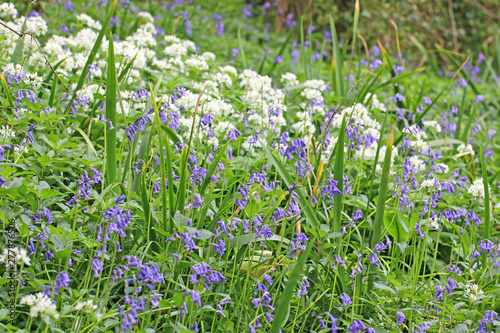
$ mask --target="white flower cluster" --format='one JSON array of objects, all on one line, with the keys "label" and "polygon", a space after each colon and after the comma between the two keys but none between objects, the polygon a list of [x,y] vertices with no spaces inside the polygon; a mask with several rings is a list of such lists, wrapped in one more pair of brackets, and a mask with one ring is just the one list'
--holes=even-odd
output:
[{"label": "white flower cluster", "polygon": [[463,143],[459,145],[457,149],[458,152],[463,155],[469,154],[472,156],[476,155],[475,154],[474,150],[471,144],[464,145]]},{"label": "white flower cluster", "polygon": [[298,82],[297,77],[295,74],[289,72],[284,74],[281,77],[281,81],[285,86],[290,87],[295,86],[299,84],[299,80]]},{"label": "white flower cluster", "polygon": [[96,310],[98,306],[93,304],[93,300],[88,300],[86,301],[78,301],[74,307],[77,311],[83,310],[85,312],[92,312]]},{"label": "white flower cluster", "polygon": [[[248,116],[248,120],[260,125],[264,127],[268,127],[271,120],[276,128],[286,124],[283,114],[288,110],[284,102],[284,93],[280,90],[273,88],[271,78],[267,76],[263,76],[252,70],[246,69],[239,76],[240,81],[239,86],[246,92],[246,101],[251,107],[251,111],[253,115]],[[276,116],[267,112],[271,109],[276,109],[278,107],[280,111],[280,115]]]},{"label": "white flower cluster", "polygon": [[428,135],[424,130],[414,131],[407,128],[403,128],[403,133],[409,134],[412,137],[411,140],[410,148],[420,153],[424,152],[422,151],[427,151],[430,147],[425,139],[429,138],[428,137]]},{"label": "white flower cluster", "polygon": [[441,133],[442,129],[441,125],[436,121],[432,120],[422,120],[425,127],[428,128],[434,129],[437,133]]},{"label": "white flower cluster", "polygon": [[0,19],[14,19],[17,17],[18,13],[13,3],[3,3],[1,4],[0,5]]},{"label": "white flower cluster", "polygon": [[430,190],[432,190],[432,188],[438,189],[440,188],[440,184],[438,180],[435,178],[426,178],[428,179],[424,179],[421,184],[421,188],[426,188]]},{"label": "white flower cluster", "polygon": [[30,258],[27,253],[26,249],[21,248],[17,247],[15,247],[11,249],[5,248],[0,256],[0,263],[4,263],[8,266],[10,264],[9,260],[13,260],[17,263],[23,262],[25,265],[29,266],[31,263]]},{"label": "white flower cluster", "polygon": [[89,28],[94,28],[92,29],[100,30],[102,29],[102,25],[98,22],[92,19],[91,17],[84,13],[82,13],[76,17],[77,20],[82,22],[86,24]]},{"label": "white flower cluster", "polygon": [[56,318],[60,317],[56,309],[56,304],[47,296],[40,292],[35,295],[29,295],[25,296],[20,300],[20,304],[27,305],[31,307],[30,312],[30,316],[34,318],[41,314],[43,317],[45,322],[49,323],[49,316]]},{"label": "white flower cluster", "polygon": [[474,197],[479,198],[484,198],[485,195],[484,188],[483,180],[484,179],[480,178],[474,181],[470,187],[469,186],[468,193],[470,194]]},{"label": "white flower cluster", "polygon": [[[385,105],[379,101],[376,94],[367,93],[367,95],[366,95],[363,103],[366,105],[370,99],[371,102],[371,109],[377,109],[384,112],[388,110],[387,109],[386,105]],[[371,101],[370,98],[370,96],[371,97]]]},{"label": "white flower cluster", "polygon": [[4,125],[3,124],[0,128],[0,137],[3,137],[4,140],[6,140],[6,138],[10,137],[14,138],[16,136],[14,131],[13,131],[12,127],[7,127]]},{"label": "white flower cluster", "polygon": [[321,101],[323,101],[323,93],[326,89],[326,85],[324,81],[322,80],[309,80],[303,83],[305,88],[301,91],[300,95],[304,97],[308,100],[313,100],[313,99]]},{"label": "white flower cluster", "polygon": [[[25,30],[30,33],[37,37],[46,34],[48,29],[47,25],[44,19],[40,16],[30,16],[26,21],[26,28]],[[13,29],[17,31],[22,31],[22,28],[25,18],[24,16],[19,18],[15,21],[17,26]]]},{"label": "white flower cluster", "polygon": [[478,299],[482,298],[483,293],[484,294],[483,290],[479,289],[479,285],[468,282],[465,286],[464,297],[467,297],[473,303],[475,303]]}]

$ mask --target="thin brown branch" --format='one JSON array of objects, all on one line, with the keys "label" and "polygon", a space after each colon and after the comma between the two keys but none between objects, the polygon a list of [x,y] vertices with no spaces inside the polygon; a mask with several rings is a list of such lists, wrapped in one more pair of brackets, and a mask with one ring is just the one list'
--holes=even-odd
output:
[{"label": "thin brown branch", "polygon": [[0,121],[1,121],[13,128],[22,133],[26,135],[27,133],[24,131],[19,129],[8,122],[1,118],[0,117]]},{"label": "thin brown branch", "polygon": [[[62,84],[66,90],[67,91],[69,91],[68,87],[65,84],[56,72],[47,57],[39,43],[36,37],[31,33],[27,31],[19,32],[13,29],[7,25],[0,21],[0,25],[1,25],[6,28],[20,37],[20,39],[18,43],[26,36],[30,36],[31,38],[30,45],[28,52],[23,61],[21,68],[23,67],[27,57],[32,48],[31,43],[34,41],[37,46],[38,49],[42,54],[47,65],[49,66],[53,73]],[[28,6],[33,4],[36,0],[35,0],[28,4]]]}]

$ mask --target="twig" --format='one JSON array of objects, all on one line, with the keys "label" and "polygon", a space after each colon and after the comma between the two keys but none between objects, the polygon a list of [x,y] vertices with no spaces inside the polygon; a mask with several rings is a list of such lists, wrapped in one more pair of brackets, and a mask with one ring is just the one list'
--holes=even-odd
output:
[{"label": "twig", "polygon": [[26,135],[26,132],[22,130],[19,129],[3,119],[4,118],[0,118],[0,120],[13,128],[22,133]]},{"label": "twig", "polygon": [[[69,91],[68,87],[65,84],[56,72],[47,57],[40,45],[36,37],[31,33],[27,31],[20,32],[16,31],[7,25],[0,21],[0,25],[1,25],[17,35],[21,38],[23,38],[26,36],[30,36],[31,38],[31,42],[32,44],[33,40],[37,46],[37,47],[42,54],[44,58],[46,63],[50,68],[59,81],[60,81],[66,90],[67,91]],[[26,55],[21,66],[21,69],[24,65],[24,63],[26,59],[27,55]],[[33,4],[36,0],[33,0],[29,5]],[[31,44],[28,53],[28,55],[31,50]]]}]

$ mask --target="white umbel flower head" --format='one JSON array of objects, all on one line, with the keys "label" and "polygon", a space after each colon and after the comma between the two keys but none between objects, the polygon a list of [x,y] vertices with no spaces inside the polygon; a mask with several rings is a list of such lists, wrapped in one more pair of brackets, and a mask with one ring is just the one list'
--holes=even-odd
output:
[{"label": "white umbel flower head", "polygon": [[296,75],[292,73],[286,73],[281,76],[281,81],[284,85],[289,86],[293,86],[298,85],[299,82]]},{"label": "white umbel flower head", "polygon": [[460,144],[457,149],[457,151],[461,154],[469,154],[473,156],[475,155],[475,153],[471,144],[466,144],[468,145],[462,144]]},{"label": "white umbel flower head", "polygon": [[473,303],[474,303],[479,299],[481,298],[484,292],[481,290],[477,284],[474,284],[469,282],[465,285],[465,289],[464,296],[469,298],[469,300]]},{"label": "white umbel flower head", "polygon": [[27,253],[26,249],[15,247],[11,249],[5,248],[0,256],[0,263],[4,263],[9,264],[9,259],[13,259],[11,258],[14,257],[16,263],[21,263],[22,261],[25,265],[29,266],[31,263],[30,259]]},{"label": "white umbel flower head", "polygon": [[475,197],[482,198],[484,198],[485,192],[484,193],[484,188],[483,179],[481,178],[477,179],[476,179],[469,188],[468,191],[468,193]]},{"label": "white umbel flower head", "polygon": [[0,4],[0,18],[3,19],[14,19],[17,17],[18,13],[13,3],[4,3]]},{"label": "white umbel flower head", "polygon": [[[50,316],[55,317],[53,318],[58,318],[59,316],[56,309],[56,304],[47,296],[40,292],[35,295],[29,295],[25,296],[20,300],[20,304],[25,305],[31,306],[30,312],[30,316],[34,318],[40,314],[45,317]],[[44,318],[44,321],[47,322],[46,318]]]},{"label": "white umbel flower head", "polygon": [[79,310],[78,311],[83,309],[84,312],[92,312],[96,310],[98,306],[93,304],[93,300],[88,300],[86,301],[78,301],[75,306],[75,310]]},{"label": "white umbel flower head", "polygon": [[102,25],[98,22],[93,19],[88,15],[84,13],[81,14],[77,16],[77,20],[85,23],[89,28],[93,28],[97,30],[101,30],[102,29]]}]

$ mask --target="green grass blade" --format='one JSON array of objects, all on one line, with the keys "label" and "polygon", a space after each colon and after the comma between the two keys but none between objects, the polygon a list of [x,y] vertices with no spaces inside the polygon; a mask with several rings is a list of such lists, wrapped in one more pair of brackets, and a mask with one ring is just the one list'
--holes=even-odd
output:
[{"label": "green grass blade", "polygon": [[192,142],[193,135],[195,130],[196,118],[201,99],[207,87],[206,85],[205,87],[198,97],[193,117],[193,121],[190,134],[189,140],[187,146],[183,146],[181,157],[181,164],[179,173],[180,175],[179,187],[177,195],[177,208],[182,214],[184,211],[185,193],[187,182],[187,176],[188,172],[187,167],[187,161],[190,153],[190,149]]},{"label": "green grass blade", "polygon": [[180,139],[175,132],[170,129],[167,125],[168,124],[162,124],[163,131],[165,132],[167,136],[171,139],[174,144],[178,143],[180,140]]},{"label": "green grass blade", "polygon": [[140,178],[140,187],[141,201],[144,213],[145,223],[146,229],[148,233],[147,236],[148,244],[151,240],[152,244],[151,248],[152,246],[153,251],[160,252],[156,236],[156,232],[154,230],[153,223],[152,210],[151,212],[150,202],[145,181],[145,176],[146,168],[143,168]]},{"label": "green grass blade", "polygon": [[380,183],[378,197],[376,213],[374,220],[374,224],[372,237],[371,242],[371,247],[374,248],[375,244],[379,242],[384,224],[383,223],[385,204],[389,180],[389,172],[391,165],[391,160],[393,145],[395,124],[394,124],[388,139],[387,145],[382,172],[381,181]]},{"label": "green grass blade", "polygon": [[[111,122],[115,127],[116,125],[116,102],[117,104],[116,95],[116,74],[115,70],[114,47],[112,35],[111,33],[109,37],[108,60],[108,64],[106,94],[105,110],[106,120]],[[106,184],[109,185],[115,181],[117,170],[116,147],[116,128],[110,129],[109,123],[105,123],[105,130],[106,172],[105,174]]]},{"label": "green grass blade", "polygon": [[302,271],[308,257],[313,247],[314,243],[311,239],[305,251],[300,255],[298,260],[286,284],[283,292],[280,296],[280,299],[276,308],[275,316],[271,327],[269,331],[271,333],[278,333],[283,324],[283,321],[287,315],[289,304],[295,292],[296,287],[302,274]]},{"label": "green grass blade", "polygon": [[[382,172],[381,180],[379,188],[378,198],[375,219],[374,217],[373,231],[371,241],[371,248],[375,248],[375,244],[379,242],[384,226],[384,215],[389,179],[389,171],[391,167],[391,161],[393,145],[394,135],[394,131],[396,124],[395,122],[388,139]],[[373,286],[374,275],[370,275],[368,281],[368,294],[372,290]],[[371,264],[370,266],[370,270],[373,274],[376,266]]]},{"label": "green grass blade", "polygon": [[179,185],[177,196],[177,202],[176,209],[182,213],[184,212],[185,195],[187,183],[187,174],[188,172],[187,167],[187,163],[189,151],[189,146],[184,146],[182,150],[181,157],[181,162],[179,174],[180,174]]},{"label": "green grass blade", "polygon": [[[484,195],[485,193],[484,202],[484,228],[485,226],[484,235],[484,239],[489,239],[491,234],[491,219],[490,206],[489,191],[489,187],[487,173],[486,166],[484,158],[483,149],[482,143],[480,143],[480,161],[483,181],[484,187]],[[484,255],[483,259],[485,260],[486,258]]]},{"label": "green grass blade", "polygon": [[225,154],[228,146],[231,141],[229,139],[224,146],[220,148],[219,152],[210,166],[208,170],[204,180],[199,190],[199,194],[203,197],[204,194],[210,183],[211,178],[215,171],[221,159]]},{"label": "green grass blade", "polygon": [[[159,147],[161,177],[162,206],[163,222],[163,230],[173,232],[173,223],[169,217],[167,213],[167,205],[166,182],[167,178],[165,168],[166,164],[170,165],[170,154],[169,147],[166,146],[164,138],[163,133],[161,126],[160,116],[158,106],[155,99],[155,95],[153,89],[151,85],[149,85],[150,91],[155,113],[155,122],[157,127]],[[173,185],[172,175],[170,171],[168,181],[169,179],[169,197],[170,205],[172,205],[173,195],[172,187]],[[170,209],[170,215],[174,212]],[[166,155],[168,156],[167,161],[165,161]]]},{"label": "green grass blade", "polygon": [[85,133],[84,131],[77,127],[75,127],[75,130],[79,132],[82,136],[91,150],[92,150],[96,157],[100,157],[99,156],[90,139]]},{"label": "green grass blade", "polygon": [[305,43],[304,34],[304,30],[303,26],[304,16],[301,16],[300,21],[300,38],[301,42],[300,47],[301,60],[303,65],[305,79],[307,80],[308,78],[308,74],[306,56],[306,51],[304,48]]},{"label": "green grass blade", "polygon": [[333,17],[330,14],[330,25],[332,38],[333,48],[332,70],[335,74],[335,82],[332,82],[332,86],[336,86],[337,97],[341,99],[344,95],[343,79],[342,74],[342,66],[343,68],[342,60],[340,54],[340,48],[337,35],[335,24]]},{"label": "green grass blade", "polygon": [[[147,154],[151,145],[151,140],[152,138],[151,133],[151,129],[147,128],[143,133],[142,140],[137,158],[137,160],[148,161]],[[138,175],[134,175],[134,179],[132,183],[132,187],[131,189],[135,192],[137,192],[139,181]],[[156,96],[161,85],[163,74],[162,74],[159,79],[154,89],[154,93]],[[149,109],[152,105],[152,98],[149,98],[146,103],[145,111]],[[139,139],[139,135],[136,135],[134,139],[133,146],[135,147]],[[129,155],[134,153],[134,151],[130,150]],[[134,154],[132,158],[136,156]]]},{"label": "green grass blade", "polygon": [[118,0],[114,0],[104,22],[103,22],[101,30],[87,59],[85,66],[84,66],[76,87],[71,98],[68,103],[64,112],[64,114],[67,114],[72,102],[76,97],[78,91],[82,88],[85,81],[88,73],[89,67],[94,61],[97,54],[99,50],[103,39],[109,27],[109,24],[115,10]]},{"label": "green grass blade", "polygon": [[382,65],[368,82],[368,84],[365,84],[362,89],[360,93],[358,94],[359,98],[357,98],[357,101],[364,104],[364,100],[367,94],[370,93],[374,94],[373,93],[375,90],[374,85],[375,87],[375,83],[377,83],[381,75],[385,68],[385,65]]},{"label": "green grass blade", "polygon": [[[337,188],[343,193],[343,180],[344,158],[344,142],[346,127],[346,114],[344,114],[338,138],[335,149],[334,179],[337,183]],[[334,197],[333,208],[333,232],[341,232],[341,221],[342,213],[341,211],[342,207],[343,195],[336,194]],[[340,242],[340,238],[336,238],[336,242]]]},{"label": "green grass blade", "polygon": [[123,80],[130,70],[138,54],[137,52],[136,54],[129,62],[125,67],[120,73],[118,77],[118,81],[120,82]]},{"label": "green grass blade", "polygon": [[[12,55],[11,62],[16,65],[21,63],[21,57],[24,46],[24,37],[26,36],[20,36],[17,44]],[[24,31],[26,30],[26,26],[28,15],[26,15],[22,26],[21,30]]]},{"label": "green grass blade", "polygon": [[14,109],[12,111],[14,112],[15,105],[13,101],[11,93],[7,83],[1,71],[0,72],[0,77],[1,85],[5,94],[10,107]]},{"label": "green grass blade", "polygon": [[238,39],[239,49],[243,63],[244,68],[247,68],[247,63],[246,56],[244,50],[242,41],[241,36],[241,32],[239,28],[237,32]]},{"label": "green grass blade", "polygon": [[359,22],[360,11],[360,7],[359,0],[356,0],[355,7],[354,15],[353,30],[352,44],[351,46],[352,52],[352,56],[355,57],[356,53],[357,55],[356,44],[357,30]]}]

